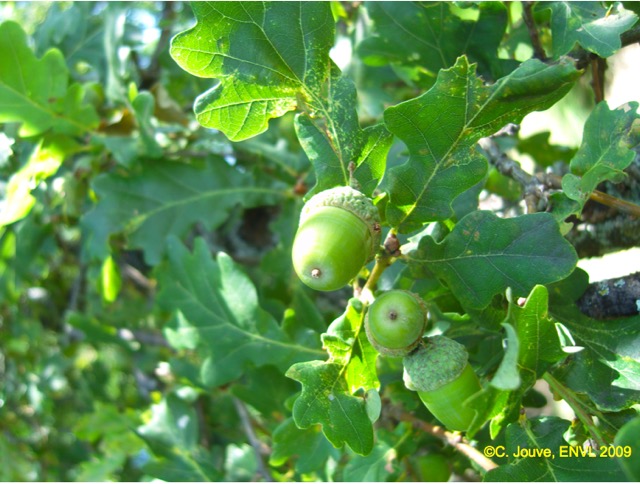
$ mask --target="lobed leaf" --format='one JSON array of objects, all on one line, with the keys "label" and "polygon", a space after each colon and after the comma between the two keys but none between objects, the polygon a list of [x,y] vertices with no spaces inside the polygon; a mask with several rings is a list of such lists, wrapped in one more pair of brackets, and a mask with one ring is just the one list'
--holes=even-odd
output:
[{"label": "lobed leaf", "polygon": [[538,10],[551,9],[552,48],[554,57],[557,58],[571,51],[577,44],[603,58],[609,57],[621,48],[620,35],[632,27],[637,20],[637,15],[631,11],[624,8],[620,2],[616,2],[607,8],[600,2],[561,1],[563,2],[542,2],[538,4]]},{"label": "lobed leaf", "polygon": [[566,354],[562,352],[554,321],[548,314],[548,291],[545,286],[537,285],[528,296],[522,307],[510,301],[508,315],[506,321],[503,325],[507,331],[508,347],[500,367],[487,387],[474,399],[477,408],[482,410],[467,434],[474,435],[487,420],[491,419],[491,435],[494,439],[506,425],[518,419],[523,397],[543,375],[549,367],[565,358]]},{"label": "lobed leaf", "polygon": [[[569,445],[562,436],[570,428],[571,422],[555,417],[544,417],[527,420],[521,423],[515,423],[508,426],[506,434],[506,452],[509,463],[489,472],[483,477],[486,482],[511,482],[516,481],[529,482],[540,481],[547,482],[590,481],[607,482],[624,480],[624,475],[615,459],[599,458],[596,449],[572,447],[577,456],[568,454]],[[522,449],[543,451],[548,448],[555,457],[551,458],[539,457],[528,457],[520,458],[513,456]]]},{"label": "lobed leaf", "polygon": [[451,290],[465,307],[480,309],[489,305],[493,296],[511,287],[515,295],[526,295],[535,285],[555,282],[569,275],[574,268],[577,261],[575,250],[561,235],[557,223],[550,214],[542,213],[531,214],[509,219],[501,219],[491,212],[478,211],[465,216],[442,242],[437,244],[431,236],[422,238],[418,250],[409,254],[407,260],[410,266],[424,267],[446,282]]},{"label": "lobed leaf", "polygon": [[323,432],[329,441],[336,447],[341,448],[346,442],[354,452],[363,455],[369,454],[373,447],[374,440],[372,424],[368,416],[364,399],[351,394],[342,375],[343,365],[334,363],[327,363],[320,361],[312,361],[293,365],[287,372],[287,376],[303,384],[302,393],[295,402],[293,409],[293,416],[298,427],[305,429],[314,424],[321,424]]},{"label": "lobed leaf", "polygon": [[569,198],[578,202],[583,206],[591,194],[601,182],[609,180],[613,182],[620,182],[626,176],[623,170],[629,166],[635,159],[637,155],[635,150],[640,143],[640,119],[637,112],[639,103],[633,102],[610,111],[606,102],[601,102],[595,108],[590,115],[585,124],[582,144],[571,161],[570,168],[571,172],[563,176],[562,185],[564,192]]},{"label": "lobed leaf", "polygon": [[389,108],[385,111],[384,118],[388,129],[406,143],[411,156],[406,163],[391,170],[388,175],[390,200],[387,210],[387,218],[390,224],[404,232],[416,230],[426,222],[449,219],[454,213],[450,203],[462,193],[480,181],[487,171],[487,161],[476,149],[475,144],[481,137],[491,135],[509,122],[517,123],[529,112],[548,108],[566,94],[579,75],[571,64],[563,61],[550,66],[532,58],[492,86],[487,86],[475,74],[475,65],[470,65],[465,57],[460,57],[452,68],[440,71],[435,85],[422,96]]},{"label": "lobed leaf", "polygon": [[0,24],[0,123],[16,122],[21,123],[19,134],[24,137],[41,135],[49,131],[56,133],[75,136],[80,135],[97,126],[98,118],[92,106],[83,101],[84,93],[83,89],[79,84],[68,85],[69,74],[63,55],[56,49],[49,50],[38,60],[28,45],[26,35],[21,26],[11,20]]},{"label": "lobed leaf", "polygon": [[[295,106],[296,92],[327,77],[328,53],[333,44],[334,24],[328,4],[309,2],[254,2],[195,2],[192,6],[197,22],[194,27],[173,37],[170,54],[182,68],[196,76],[220,79],[223,86],[203,94],[196,103],[196,116],[207,126],[221,129],[231,140],[240,140],[258,134],[265,129],[268,119],[281,115],[284,109]],[[246,110],[255,102],[256,109]],[[269,98],[274,102],[264,102]]]},{"label": "lobed leaf", "polygon": [[354,452],[363,455],[369,454],[373,446],[373,428],[366,396],[355,396],[358,391],[378,390],[379,385],[375,363],[378,354],[371,346],[363,330],[363,312],[360,304],[352,300],[345,313],[334,321],[322,337],[323,343],[331,358],[327,362],[313,361],[295,364],[287,372],[287,376],[303,384],[302,393],[294,404],[293,415],[296,425],[301,428],[305,429],[314,424],[320,424],[327,439],[336,447],[342,447],[346,442]]},{"label": "lobed leaf", "polygon": [[472,62],[478,62],[480,72],[483,76],[494,79],[502,76],[506,66],[509,62],[498,58],[497,53],[507,25],[507,10],[502,4],[495,2],[484,2],[479,4],[479,16],[476,21],[464,20],[451,12],[451,5],[447,2],[427,2],[366,2],[367,12],[373,23],[373,35],[367,37],[357,45],[357,53],[367,63],[373,65],[383,65],[389,63],[425,70],[433,77],[441,70],[451,67],[459,56],[466,54]]},{"label": "lobed leaf", "polygon": [[[316,185],[308,195],[336,186],[350,185],[355,166],[364,165],[353,177],[370,196],[384,171],[385,156],[390,144],[390,136],[383,136],[384,143],[368,140],[371,134],[361,129],[358,122],[356,89],[352,81],[344,77],[330,59],[329,52],[334,43],[335,27],[330,4],[321,2],[197,2],[192,5],[197,21],[194,27],[176,36],[172,41],[171,54],[181,67],[196,76],[219,79],[218,84],[197,98],[194,107],[197,119],[203,125],[221,130],[232,141],[241,141],[267,130],[269,120],[297,108],[300,112],[296,119],[296,132],[305,151],[316,171]],[[373,150],[377,156],[369,156]]]},{"label": "lobed leaf", "polygon": [[599,408],[606,411],[619,411],[640,402],[640,332],[638,328],[640,317],[636,316],[627,318],[603,321],[594,320],[583,314],[573,305],[560,305],[553,309],[553,316],[568,329],[576,344],[585,349],[572,356],[568,365],[553,374],[575,391],[587,393]]},{"label": "lobed leaf", "polygon": [[216,228],[226,221],[231,210],[238,205],[245,207],[255,206],[283,196],[284,192],[256,186],[250,176],[240,173],[218,157],[213,157],[202,167],[166,162],[141,162],[140,171],[134,174],[109,173],[96,177],[93,186],[98,199],[97,206],[83,217],[82,224],[90,239],[89,254],[102,258],[108,253],[108,240],[111,235],[122,232],[128,235],[130,247],[143,249],[146,262],[154,266],[159,262],[164,251],[166,238],[170,235],[183,236],[196,222],[200,222],[208,229]]},{"label": "lobed leaf", "polygon": [[169,264],[161,266],[158,276],[160,290],[157,303],[168,311],[180,311],[184,318],[181,326],[173,331],[180,332],[187,330],[183,338],[194,338],[194,344],[206,359],[199,370],[204,386],[215,387],[229,382],[242,375],[247,364],[259,366],[271,364],[283,369],[293,361],[300,361],[321,355],[320,351],[298,345],[290,340],[271,315],[259,306],[256,290],[249,278],[239,270],[227,254],[219,254],[216,260],[213,259],[203,239],[197,239],[192,254],[175,238],[171,237],[168,247]]}]

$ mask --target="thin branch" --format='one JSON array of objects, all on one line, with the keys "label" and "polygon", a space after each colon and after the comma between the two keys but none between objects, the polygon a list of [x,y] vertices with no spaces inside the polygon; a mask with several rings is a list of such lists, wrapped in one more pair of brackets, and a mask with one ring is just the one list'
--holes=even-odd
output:
[{"label": "thin branch", "polygon": [[400,420],[408,423],[417,428],[434,436],[439,438],[476,463],[485,471],[489,471],[498,467],[498,465],[473,446],[463,437],[459,434],[450,432],[439,426],[433,425],[420,419],[405,411],[401,411],[398,416]]},{"label": "thin branch", "polygon": [[527,1],[522,2],[523,10],[523,19],[527,27],[534,52],[534,57],[540,60],[546,60],[546,54],[542,46],[539,35],[532,12],[533,2]]},{"label": "thin branch", "polygon": [[605,86],[604,88],[605,80],[605,73],[607,65],[605,59],[598,57],[591,59],[591,65],[592,79],[591,83],[594,94],[594,100],[596,104],[597,104],[604,100],[605,96],[604,94]]},{"label": "thin branch", "polygon": [[491,164],[502,174],[514,180],[522,186],[527,213],[535,213],[540,209],[539,204],[540,199],[546,201],[542,186],[537,178],[524,171],[518,162],[507,157],[500,149],[494,139],[490,138],[483,138],[479,140],[479,144],[486,153]]},{"label": "thin branch", "polygon": [[636,218],[640,218],[640,206],[634,203],[626,201],[597,190],[594,190],[590,195],[589,199],[626,213]]},{"label": "thin branch", "polygon": [[237,398],[233,397],[233,402],[241,421],[244,432],[255,453],[258,473],[263,477],[265,481],[273,482],[274,480],[264,463],[262,449],[263,445],[257,437],[252,425],[249,414],[243,402],[242,402]]},{"label": "thin branch", "polygon": [[595,319],[603,319],[621,317],[628,317],[638,315],[640,311],[638,304],[640,300],[640,271],[636,273],[621,277],[591,283],[587,289],[577,302],[577,304],[581,312]]},{"label": "thin branch", "polygon": [[[617,198],[598,190],[594,190],[589,197],[591,200],[602,204],[626,213],[636,218],[640,218],[640,205]],[[551,188],[560,189],[562,188],[562,178],[558,175],[550,173],[546,173],[538,176],[539,180],[547,186]]]}]

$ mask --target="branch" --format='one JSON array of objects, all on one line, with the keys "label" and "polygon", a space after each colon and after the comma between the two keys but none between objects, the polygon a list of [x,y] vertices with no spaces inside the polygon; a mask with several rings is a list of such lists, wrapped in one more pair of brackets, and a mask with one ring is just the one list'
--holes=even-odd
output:
[{"label": "branch", "polygon": [[237,398],[233,396],[233,402],[241,421],[244,432],[255,453],[258,473],[262,476],[265,481],[269,482],[273,482],[274,480],[265,465],[263,461],[262,449],[263,445],[257,437],[251,423],[249,414],[243,402],[242,402]]},{"label": "branch", "polygon": [[624,277],[611,279],[597,282],[590,284],[585,292],[577,302],[580,311],[592,318],[597,319],[603,319],[619,317],[627,317],[637,315],[640,313],[639,303],[640,299],[640,271]]},{"label": "branch", "polygon": [[480,147],[484,150],[490,163],[502,174],[514,180],[522,186],[527,213],[534,213],[545,207],[540,206],[540,201],[543,200],[546,207],[546,197],[542,188],[544,188],[537,178],[524,171],[518,162],[507,157],[501,150],[493,138],[481,138],[479,142]]},{"label": "branch", "polygon": [[523,11],[523,19],[527,27],[534,52],[534,57],[544,61],[546,58],[546,54],[542,46],[537,28],[532,13],[533,2],[527,1],[522,1]]},{"label": "branch", "polygon": [[433,425],[420,419],[405,411],[399,411],[397,417],[400,421],[404,421],[421,430],[441,439],[474,462],[487,472],[498,467],[498,465],[473,446],[463,437],[458,433],[453,433],[446,430],[439,426]]}]

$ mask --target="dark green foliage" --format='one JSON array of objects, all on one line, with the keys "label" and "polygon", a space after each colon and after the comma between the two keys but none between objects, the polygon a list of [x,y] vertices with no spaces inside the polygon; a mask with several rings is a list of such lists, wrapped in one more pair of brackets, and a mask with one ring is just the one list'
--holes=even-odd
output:
[{"label": "dark green foliage", "polygon": [[[592,200],[608,190],[620,217],[637,215],[640,198],[638,104],[591,103],[581,139],[567,147],[548,130],[524,136],[514,127],[532,114],[582,98],[592,99],[598,74],[587,60],[610,57],[638,39],[636,6],[630,2],[193,2],[101,2],[3,3],[0,35],[0,481],[408,481],[453,478],[495,481],[639,480],[640,316],[610,314],[597,321],[578,308],[591,275],[577,268],[575,232],[586,234],[613,215],[595,210]],[[414,292],[427,310],[425,336],[444,335],[465,348],[482,387],[463,403],[474,414],[464,435],[442,434],[438,420],[403,383],[402,359],[380,355],[366,335],[364,322],[372,302],[391,288]],[[316,192],[349,185],[372,200],[383,239],[375,258],[340,290],[320,293],[303,286],[292,268],[291,251],[302,205]],[[518,448],[553,452],[555,457],[514,458]],[[559,417],[553,399],[565,401],[573,415]],[[505,450],[487,462],[481,452],[489,446]],[[613,448],[607,458],[578,452]]]}]

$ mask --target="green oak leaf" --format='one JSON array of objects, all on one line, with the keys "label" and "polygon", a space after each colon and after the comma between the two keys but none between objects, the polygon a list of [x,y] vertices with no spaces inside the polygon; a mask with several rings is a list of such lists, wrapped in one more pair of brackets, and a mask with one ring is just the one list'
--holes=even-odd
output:
[{"label": "green oak leaf", "polygon": [[637,417],[624,425],[617,434],[615,438],[614,445],[620,447],[630,449],[631,456],[619,458],[619,461],[630,481],[640,481],[640,460],[632,456],[640,454],[640,417]]},{"label": "green oak leaf", "polygon": [[144,472],[163,480],[188,481],[216,481],[220,479],[220,473],[214,466],[212,456],[202,447],[198,445],[199,432],[198,419],[194,408],[189,404],[173,394],[169,394],[161,401],[151,407],[151,417],[149,421],[137,428],[137,433],[147,444],[154,454],[151,460],[145,464]]},{"label": "green oak leaf", "polygon": [[602,321],[592,319],[580,312],[575,305],[559,305],[553,308],[552,316],[564,325],[569,331],[577,346],[585,348],[572,356],[567,365],[554,372],[554,376],[562,381],[574,391],[587,393],[600,410],[609,411],[620,411],[640,401],[640,316]]},{"label": "green oak leaf", "polygon": [[479,4],[479,18],[475,21],[463,20],[450,11],[451,5],[447,2],[366,2],[367,12],[373,23],[374,34],[364,39],[357,47],[357,53],[367,64],[379,66],[389,63],[428,71],[428,75],[435,77],[439,70],[451,67],[460,55],[466,54],[472,62],[478,62],[480,72],[485,78],[494,79],[501,77],[506,73],[506,67],[515,64],[498,58],[497,53],[507,25],[507,9],[499,2],[483,2]]},{"label": "green oak leaf", "polygon": [[515,305],[510,306],[509,319],[514,326],[520,345],[518,363],[520,367],[532,371],[538,379],[547,371],[549,367],[565,358],[566,354],[562,351],[554,320],[549,314],[549,291],[545,286],[537,285],[532,290],[522,307]]},{"label": "green oak leaf", "polygon": [[567,93],[579,75],[571,63],[565,60],[551,66],[534,59],[525,62],[518,69],[489,87],[475,74],[475,68],[463,55],[452,68],[440,71],[435,85],[423,95],[389,108],[384,113],[385,124],[390,131],[404,141],[410,152],[410,159],[404,164],[389,171],[389,204],[387,208],[387,221],[404,232],[416,231],[426,222],[449,219],[453,214],[451,204],[459,195],[477,183],[486,175],[487,161],[476,149],[476,143],[482,137],[493,134],[507,123],[517,123],[527,114],[533,111],[547,109]]},{"label": "green oak leaf", "polygon": [[58,49],[50,49],[39,60],[34,54],[28,44],[26,35],[21,26],[10,20],[0,24],[0,123],[16,122],[21,123],[19,134],[24,137],[41,135],[48,131],[73,136],[78,136],[97,126],[99,119],[92,106],[84,101],[84,88],[78,84],[68,85],[69,73],[63,56]]},{"label": "green oak leaf", "polygon": [[295,470],[302,475],[321,470],[329,457],[339,458],[334,448],[323,435],[319,426],[311,426],[305,429],[298,428],[292,418],[287,418],[274,431],[272,435],[273,441],[273,448],[269,460],[269,464],[276,467],[285,464],[289,458],[296,456]]},{"label": "green oak leaf", "polygon": [[277,117],[296,106],[298,92],[325,79],[329,68],[328,53],[333,44],[335,28],[329,5],[321,3],[283,2],[256,3],[238,2],[196,2],[191,5],[198,22],[194,27],[173,37],[170,54],[182,68],[196,76],[219,79],[220,83],[202,95],[195,103],[196,116],[203,125],[220,129],[232,140],[242,140],[264,131],[270,118]]},{"label": "green oak leaf", "polygon": [[503,220],[489,211],[476,211],[464,217],[440,244],[430,236],[423,237],[417,250],[407,254],[407,264],[428,270],[444,281],[463,305],[473,309],[481,309],[489,305],[493,296],[511,287],[515,295],[526,295],[535,285],[555,282],[569,275],[573,270],[577,261],[575,250],[561,235],[557,223],[551,215],[546,213],[536,213]]},{"label": "green oak leaf", "polygon": [[198,97],[194,106],[197,119],[204,126],[219,129],[233,141],[245,140],[267,130],[269,120],[297,108],[300,112],[296,118],[296,133],[316,172],[316,185],[308,195],[336,186],[351,185],[352,175],[366,194],[371,195],[384,171],[385,157],[391,143],[391,135],[380,136],[381,127],[374,131],[362,130],[358,123],[356,90],[352,81],[344,77],[330,59],[329,52],[334,43],[335,25],[329,4],[322,2],[196,2],[191,5],[198,21],[194,27],[177,35],[172,41],[171,55],[182,68],[195,76],[219,79],[215,86]]},{"label": "green oak leaf", "polygon": [[376,363],[378,353],[370,343],[363,329],[364,314],[353,304],[349,304],[344,314],[334,320],[322,337],[323,346],[327,349],[332,361],[342,363],[345,367],[344,375],[352,394],[360,389],[367,390],[379,388],[380,383],[377,376]]},{"label": "green oak leaf", "polygon": [[357,454],[368,455],[373,445],[373,432],[370,406],[367,402],[368,394],[356,395],[359,391],[377,390],[379,383],[377,376],[376,364],[377,353],[370,344],[363,329],[363,308],[359,301],[351,300],[344,314],[335,320],[322,337],[323,344],[330,356],[328,362],[312,361],[295,364],[287,371],[287,376],[303,384],[302,394],[294,403],[293,416],[298,427],[305,429],[314,424],[321,424],[324,434],[334,446],[341,447],[346,442]]},{"label": "green oak leaf", "polygon": [[345,467],[343,477],[344,481],[351,482],[386,482],[394,470],[392,463],[397,460],[397,453],[396,449],[384,441],[377,441],[371,453],[365,456],[353,456],[348,462]]},{"label": "green oak leaf", "polygon": [[627,175],[622,171],[633,162],[636,156],[635,148],[640,144],[640,118],[637,112],[639,103],[633,102],[613,110],[609,109],[607,103],[603,101],[597,105],[585,123],[582,144],[570,163],[571,172],[563,176],[562,183],[563,190],[569,198],[578,202],[583,206],[599,183],[609,180],[615,183],[620,182]]},{"label": "green oak leaf", "polygon": [[562,352],[554,321],[549,315],[548,308],[549,293],[545,286],[537,285],[532,290],[522,307],[510,301],[506,322],[502,325],[507,330],[508,346],[503,361],[488,387],[480,394],[474,397],[481,411],[468,433],[473,436],[487,420],[492,419],[490,429],[492,438],[496,437],[506,424],[516,421],[519,415],[523,397],[550,366],[565,358],[566,354]]},{"label": "green oak leaf", "polygon": [[560,2],[539,2],[537,10],[551,9],[551,27],[553,56],[557,58],[571,51],[577,44],[603,58],[609,57],[621,48],[620,35],[629,29],[635,24],[637,17],[633,12],[624,8],[620,2],[616,2],[607,8],[602,2],[566,1]]},{"label": "green oak leaf", "polygon": [[184,319],[181,325],[172,331],[179,333],[186,328],[186,337],[192,336],[199,351],[205,359],[200,370],[202,382],[209,387],[219,386],[234,380],[242,375],[245,367],[250,364],[257,366],[269,364],[285,369],[294,361],[299,361],[323,355],[321,351],[301,346],[290,340],[271,315],[259,306],[256,289],[248,277],[239,270],[228,255],[220,253],[215,261],[211,256],[210,251],[203,239],[196,239],[192,254],[176,237],[170,237],[168,245],[169,262],[161,266],[158,273],[159,289],[158,302],[165,310],[180,311]]},{"label": "green oak leaf", "polygon": [[90,255],[103,259],[108,253],[108,239],[113,234],[124,232],[128,237],[130,247],[142,249],[147,263],[154,265],[159,262],[164,251],[166,238],[170,235],[183,236],[196,222],[200,222],[208,229],[214,229],[226,221],[230,212],[235,206],[252,207],[286,195],[283,191],[256,186],[250,176],[239,172],[219,157],[210,157],[203,166],[199,166],[168,162],[140,162],[140,170],[132,174],[110,173],[95,177],[93,188],[99,201],[94,209],[86,214],[82,220],[83,228],[91,239],[89,249]]},{"label": "green oak leaf", "polygon": [[[610,482],[624,480],[624,474],[615,459],[599,458],[595,450],[574,447],[579,456],[569,456],[569,444],[564,440],[563,435],[572,423],[556,417],[542,417],[508,425],[506,433],[506,453],[508,457],[508,463],[490,471],[483,477],[485,482],[532,482],[536,481],[551,482],[584,481]],[[549,449],[556,458],[535,457],[517,458],[513,456],[519,449],[542,450]]]},{"label": "green oak leaf", "polygon": [[346,442],[354,452],[363,455],[370,454],[374,443],[373,428],[367,412],[364,398],[352,395],[349,390],[342,373],[344,366],[340,364],[317,361],[294,364],[287,372],[287,376],[303,384],[302,393],[294,403],[293,416],[298,427],[305,429],[312,425],[320,423],[324,434],[335,447],[341,448]]},{"label": "green oak leaf", "polygon": [[502,390],[515,390],[519,388],[521,384],[521,380],[518,369],[518,360],[520,345],[518,336],[512,325],[508,323],[502,323],[502,327],[506,330],[506,349],[502,361],[490,383],[495,387]]}]

